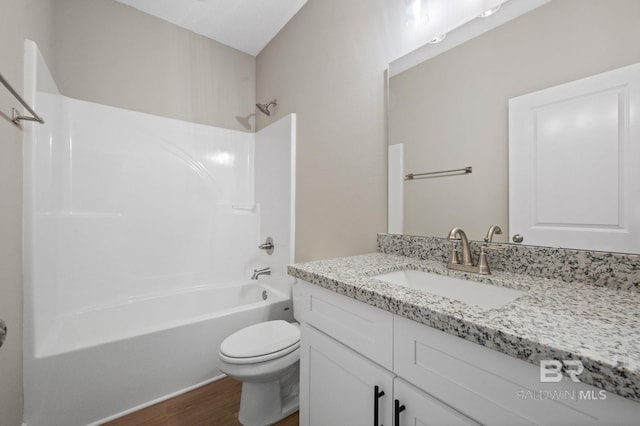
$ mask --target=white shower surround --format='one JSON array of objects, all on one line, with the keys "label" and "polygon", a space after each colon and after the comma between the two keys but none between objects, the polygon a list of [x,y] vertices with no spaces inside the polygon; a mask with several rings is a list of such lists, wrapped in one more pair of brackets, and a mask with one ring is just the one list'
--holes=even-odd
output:
[{"label": "white shower surround", "polygon": [[[295,115],[290,115],[255,134],[179,121],[68,98],[60,95],[34,43],[27,41],[25,57],[25,94],[46,121],[45,125],[29,124],[25,127],[24,260],[25,287],[24,334],[25,383],[25,423],[30,425],[85,424],[99,421],[218,377],[216,352],[222,338],[241,327],[271,318],[292,319],[290,308],[290,280],[285,266],[293,261],[293,210],[295,155]],[[271,285],[267,302],[255,301],[256,286],[245,282],[254,269],[271,265],[273,274],[258,285]],[[127,380],[146,365],[164,366],[126,386]],[[277,247],[273,257],[256,248],[269,234]],[[176,358],[178,353],[198,352],[201,358]],[[180,363],[192,363],[182,376]],[[173,339],[179,347],[168,350]],[[242,298],[235,290],[244,288]],[[161,380],[166,369],[167,381]]]}]

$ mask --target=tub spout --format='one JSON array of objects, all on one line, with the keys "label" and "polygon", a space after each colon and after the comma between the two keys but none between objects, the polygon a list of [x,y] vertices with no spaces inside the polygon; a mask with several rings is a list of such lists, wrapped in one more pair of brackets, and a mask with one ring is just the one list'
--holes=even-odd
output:
[{"label": "tub spout", "polygon": [[265,267],[267,268],[253,270],[255,271],[250,279],[257,280],[260,275],[269,275],[271,274],[271,270],[270,267]]}]

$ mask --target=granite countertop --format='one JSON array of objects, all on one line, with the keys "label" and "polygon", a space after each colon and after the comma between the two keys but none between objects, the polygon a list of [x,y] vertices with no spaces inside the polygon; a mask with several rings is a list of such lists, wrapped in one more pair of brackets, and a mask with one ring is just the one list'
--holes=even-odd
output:
[{"label": "granite countertop", "polygon": [[[585,370],[579,377],[581,381],[640,402],[640,292],[609,288],[580,283],[572,283],[505,272],[496,272],[485,276],[449,270],[443,262],[379,253],[289,265],[289,274],[297,278],[374,306],[535,364],[547,359],[581,360]],[[517,289],[526,293],[512,302],[497,309],[486,309],[406,287],[391,285],[370,276],[401,269],[414,269]]]}]

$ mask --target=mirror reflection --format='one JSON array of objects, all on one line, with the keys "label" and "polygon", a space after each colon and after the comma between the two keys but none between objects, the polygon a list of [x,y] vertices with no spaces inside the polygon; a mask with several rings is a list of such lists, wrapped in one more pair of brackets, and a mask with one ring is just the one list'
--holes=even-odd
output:
[{"label": "mirror reflection", "polygon": [[491,224],[499,224],[505,233],[496,236],[495,241],[510,242],[513,236],[509,228],[508,99],[640,62],[640,50],[634,44],[640,37],[640,2],[636,0],[618,0],[605,2],[594,0],[554,0],[430,59],[389,78],[389,145],[403,144],[403,175],[434,172],[472,167],[472,173],[454,173],[403,181],[404,198],[402,213],[404,234],[445,237],[452,227],[460,225],[471,239],[482,240]]}]

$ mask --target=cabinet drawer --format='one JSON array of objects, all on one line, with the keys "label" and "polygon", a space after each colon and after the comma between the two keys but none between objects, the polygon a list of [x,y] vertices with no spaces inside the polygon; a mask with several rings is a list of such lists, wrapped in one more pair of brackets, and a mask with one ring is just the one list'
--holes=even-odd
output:
[{"label": "cabinet drawer", "polygon": [[540,372],[537,366],[396,315],[394,322],[394,372],[445,403],[454,407],[467,416],[484,424],[552,424],[556,425],[635,424],[640,413],[640,404],[606,392],[606,399],[586,399],[590,396],[599,395],[600,390],[592,386],[567,380],[557,383],[540,383]]},{"label": "cabinet drawer", "polygon": [[393,346],[393,314],[303,281],[298,280],[294,286],[294,312],[296,319],[300,322],[306,322],[387,369],[391,370],[392,366]]}]

